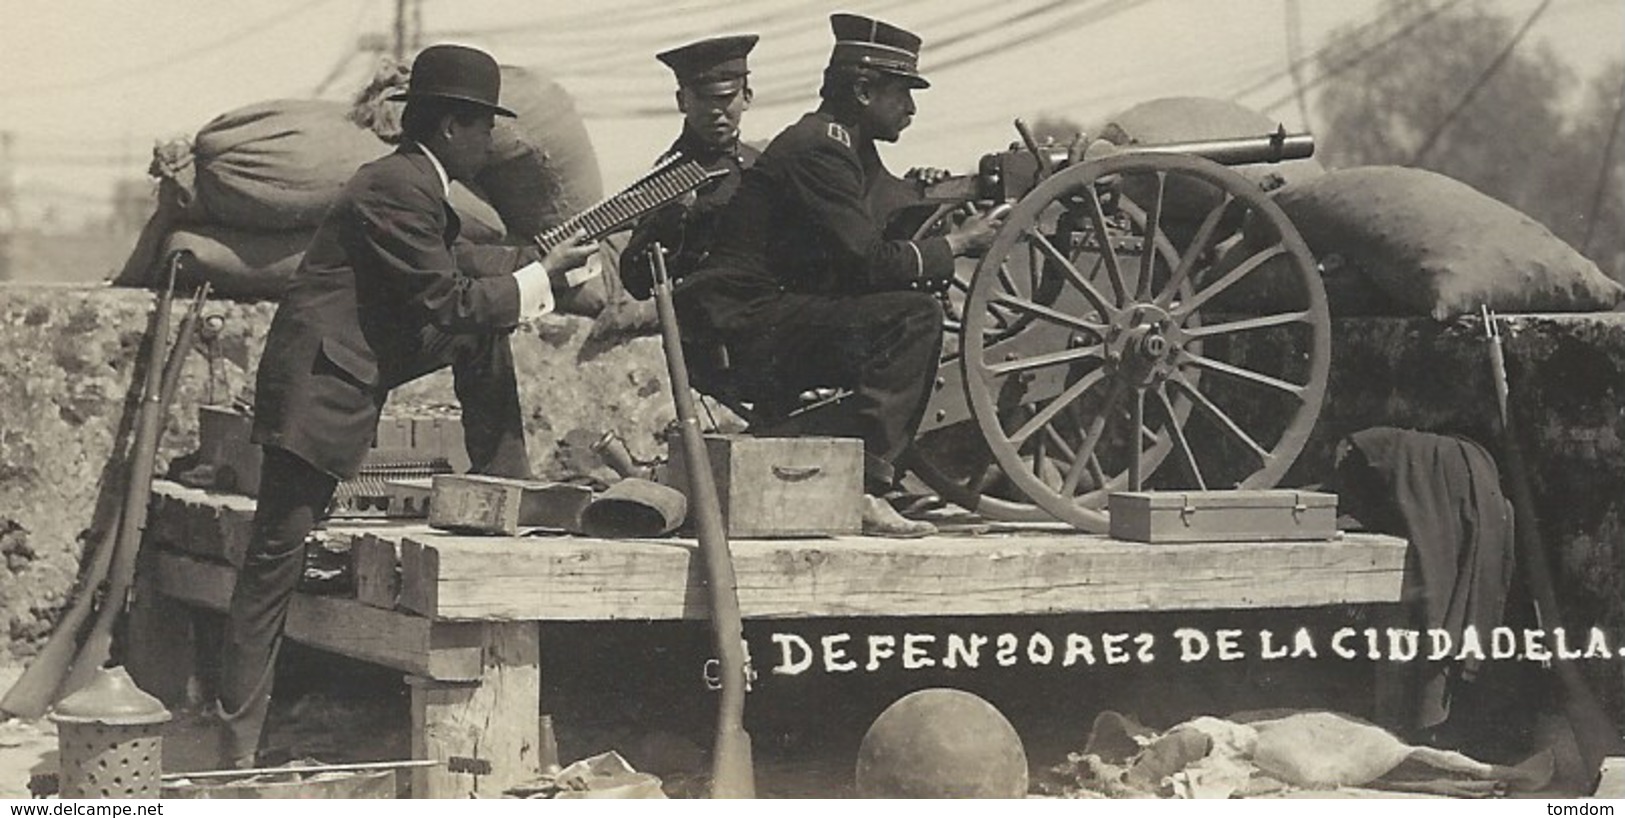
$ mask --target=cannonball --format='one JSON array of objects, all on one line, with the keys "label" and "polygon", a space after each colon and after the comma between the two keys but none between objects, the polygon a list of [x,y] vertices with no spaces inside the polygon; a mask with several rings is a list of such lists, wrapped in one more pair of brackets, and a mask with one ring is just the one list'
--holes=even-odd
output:
[{"label": "cannonball", "polygon": [[1009,721],[989,702],[969,692],[937,687],[908,694],[883,711],[864,736],[857,761],[856,784],[858,795],[864,798],[1023,798],[1028,789],[1028,764],[1022,742]]}]

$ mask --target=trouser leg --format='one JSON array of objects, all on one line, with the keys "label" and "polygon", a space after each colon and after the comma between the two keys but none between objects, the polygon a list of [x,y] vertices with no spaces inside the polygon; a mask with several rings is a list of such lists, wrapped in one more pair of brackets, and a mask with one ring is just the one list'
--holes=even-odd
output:
[{"label": "trouser leg", "polygon": [[270,696],[275,662],[290,602],[303,571],[304,542],[331,502],[337,480],[281,448],[265,447],[252,537],[232,594],[219,693],[229,763],[251,762],[259,741]]},{"label": "trouser leg", "polygon": [[817,386],[845,386],[854,393],[838,407],[810,413],[796,425],[795,433],[858,437],[865,443],[865,484],[871,492],[883,490],[896,481],[894,465],[908,448],[921,421],[941,351],[942,311],[934,297],[924,293],[896,292],[835,299],[787,295],[763,324],[771,327],[759,343],[740,342],[749,350],[745,365],[756,370],[752,375],[765,378],[771,389],[799,390]]},{"label": "trouser leg", "polygon": [[503,333],[475,334],[449,334],[428,326],[421,333],[417,356],[399,372],[389,374],[385,383],[389,389],[449,366],[453,369],[453,388],[460,404],[465,448],[470,460],[470,472],[504,477],[529,478],[531,473],[525,442],[520,402],[509,334]]},{"label": "trouser leg", "polygon": [[466,345],[453,362],[454,388],[461,406],[466,448],[473,473],[529,479],[531,473],[522,421],[523,417],[509,335],[468,336],[473,342]]}]

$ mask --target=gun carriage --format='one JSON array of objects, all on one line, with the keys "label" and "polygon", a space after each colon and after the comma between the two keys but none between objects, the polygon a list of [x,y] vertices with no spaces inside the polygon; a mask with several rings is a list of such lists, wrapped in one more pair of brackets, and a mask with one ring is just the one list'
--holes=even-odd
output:
[{"label": "gun carriage", "polygon": [[[989,518],[1016,521],[1057,520],[1094,533],[1107,531],[1107,495],[1118,490],[1268,488],[1278,482],[1302,449],[1321,409],[1329,366],[1329,315],[1317,266],[1301,236],[1260,185],[1233,168],[1311,156],[1314,142],[1307,134],[1156,145],[1040,146],[1018,120],[1024,143],[982,158],[977,175],[940,182],[889,220],[892,230],[923,237],[946,229],[973,203],[1014,203],[993,244],[979,260],[965,262],[941,290],[948,336],[913,457],[916,474],[943,497]],[[1267,355],[1240,339],[1270,332]]]}]

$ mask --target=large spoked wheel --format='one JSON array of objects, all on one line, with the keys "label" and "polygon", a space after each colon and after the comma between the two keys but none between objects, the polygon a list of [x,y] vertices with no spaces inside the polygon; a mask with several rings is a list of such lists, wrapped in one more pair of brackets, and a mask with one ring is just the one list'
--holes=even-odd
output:
[{"label": "large spoked wheel", "polygon": [[1107,531],[1106,495],[1125,488],[1260,488],[1274,485],[1302,450],[1322,405],[1329,363],[1330,324],[1323,287],[1309,250],[1283,213],[1253,183],[1215,163],[1192,156],[1131,154],[1083,163],[1055,174],[1019,202],[977,268],[964,299],[959,361],[971,413],[1002,476],[1051,517],[1087,531]]},{"label": "large spoked wheel", "polygon": [[[963,421],[925,431],[910,450],[909,469],[943,499],[985,518],[1011,522],[1053,522],[1053,514],[1027,499],[1003,473],[968,413],[960,412]],[[964,323],[964,309],[977,266],[972,259],[957,259],[954,275],[936,292],[944,310],[944,346],[939,364],[939,374],[957,373],[960,341]],[[994,307],[989,313],[985,337],[989,344],[1013,336],[1030,323],[1030,318],[1016,311]],[[911,236],[917,240],[947,233],[969,213],[962,204],[946,204],[939,207]],[[1045,283],[1032,277],[1041,266],[1029,263],[1003,266],[1000,275],[1016,275],[1011,266],[1017,266],[1029,284],[1024,289],[1041,301],[1051,301],[1060,291],[1057,281]]]}]

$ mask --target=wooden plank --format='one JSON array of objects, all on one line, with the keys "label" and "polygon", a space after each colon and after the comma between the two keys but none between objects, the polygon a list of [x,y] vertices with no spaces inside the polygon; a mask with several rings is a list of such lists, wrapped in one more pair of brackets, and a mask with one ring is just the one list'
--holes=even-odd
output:
[{"label": "wooden plank", "polygon": [[433,617],[438,607],[438,553],[430,549],[425,549],[418,538],[405,537],[400,541],[399,556],[401,571],[401,587],[397,604],[404,610],[423,616]]},{"label": "wooden plank", "polygon": [[478,475],[437,475],[433,479],[428,522],[434,528],[470,533],[513,536],[523,529],[540,527],[563,530],[577,529],[580,514],[593,497],[591,488],[573,484]]},{"label": "wooden plank", "polygon": [[166,547],[216,561],[240,565],[252,532],[255,500],[240,495],[211,492],[159,480],[154,485],[147,529],[155,540]]},{"label": "wooden plank", "polygon": [[456,756],[480,759],[491,763],[491,774],[477,776],[450,772],[446,766],[413,769],[412,790],[414,798],[501,797],[504,790],[534,778],[538,772],[540,677],[538,625],[534,621],[478,624],[485,663],[483,675],[478,684],[454,684],[411,678],[412,758],[444,760]]},{"label": "wooden plank", "polygon": [[[436,623],[424,618],[372,607],[352,599],[296,594],[291,602],[285,629],[285,637],[309,646],[439,680],[463,681],[481,678],[481,649],[466,632],[470,625],[455,623]],[[236,573],[230,566],[198,560],[185,555],[164,551],[157,558],[158,587],[168,597],[215,612],[227,610]]]},{"label": "wooden plank", "polygon": [[351,568],[354,579],[356,600],[363,604],[388,610],[395,608],[400,592],[399,563],[395,543],[380,539],[369,533],[355,537],[350,550]]},{"label": "wooden plank", "polygon": [[[787,541],[737,541],[732,543],[741,608],[748,617],[992,615],[1295,607],[1399,601],[1406,546],[1402,539],[1354,533],[1332,542],[1214,543],[1155,546],[1074,533],[1024,533],[1015,535],[934,537],[918,540],[863,538]],[[403,566],[403,599],[413,585],[414,612],[445,619],[588,620],[705,618],[707,607],[697,549],[692,541],[608,541],[580,537],[538,538],[467,537],[415,531],[407,540],[418,555],[414,567]]]}]

